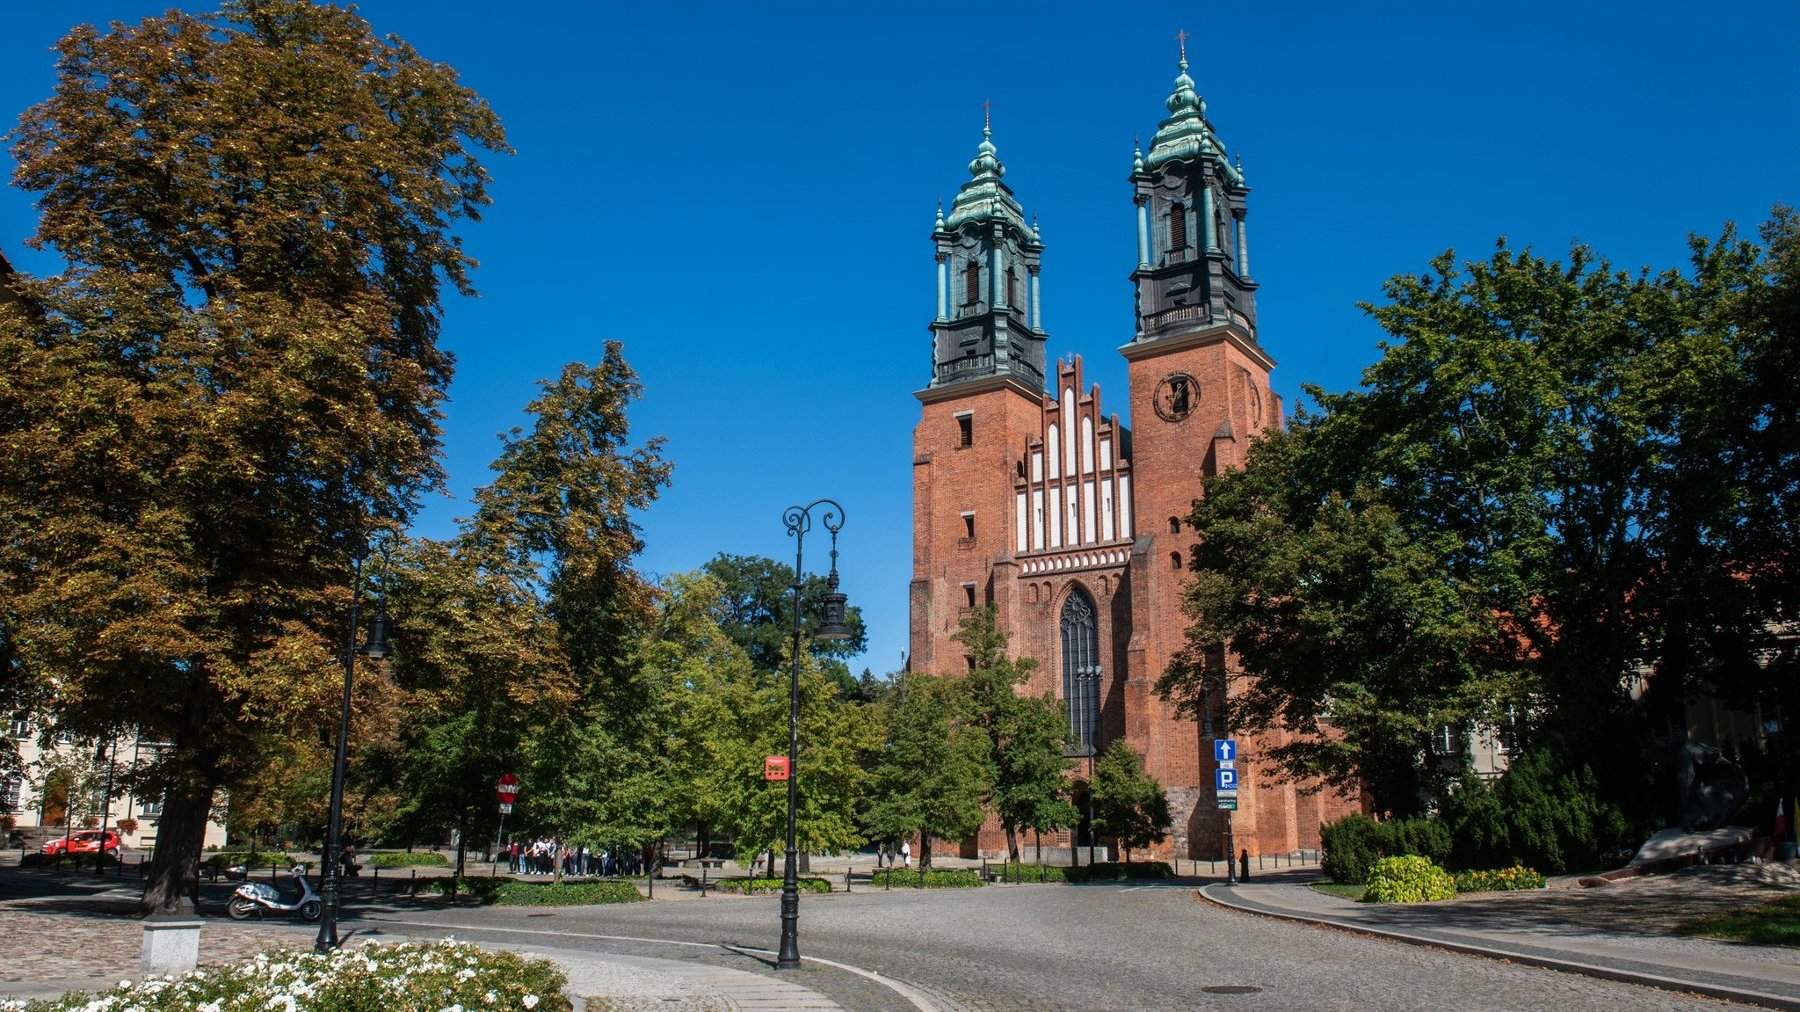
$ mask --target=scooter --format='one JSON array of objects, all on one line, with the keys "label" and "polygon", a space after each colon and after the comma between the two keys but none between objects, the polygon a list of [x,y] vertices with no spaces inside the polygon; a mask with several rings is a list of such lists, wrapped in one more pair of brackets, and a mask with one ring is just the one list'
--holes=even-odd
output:
[{"label": "scooter", "polygon": [[243,920],[266,911],[278,913],[298,913],[305,921],[317,921],[322,913],[322,900],[312,888],[305,875],[305,865],[294,865],[291,871],[299,886],[298,895],[289,903],[273,885],[261,882],[245,882],[236,889],[228,905],[228,914],[232,919]]}]

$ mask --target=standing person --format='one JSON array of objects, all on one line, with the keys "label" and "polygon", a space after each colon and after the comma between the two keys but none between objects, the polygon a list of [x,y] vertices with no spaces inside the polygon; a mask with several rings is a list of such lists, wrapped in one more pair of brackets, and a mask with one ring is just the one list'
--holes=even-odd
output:
[{"label": "standing person", "polygon": [[900,849],[901,860],[903,869],[910,868],[911,847],[909,841],[903,840]]}]

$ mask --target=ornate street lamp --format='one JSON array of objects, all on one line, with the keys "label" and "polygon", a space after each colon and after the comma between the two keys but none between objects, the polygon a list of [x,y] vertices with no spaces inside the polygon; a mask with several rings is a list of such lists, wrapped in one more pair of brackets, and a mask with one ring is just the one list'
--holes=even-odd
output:
[{"label": "ornate street lamp", "polygon": [[799,683],[803,580],[803,541],[812,524],[811,510],[822,505],[830,507],[822,512],[820,523],[831,535],[831,562],[821,622],[813,637],[831,642],[850,639],[854,635],[846,621],[846,596],[838,591],[837,558],[837,536],[844,522],[844,509],[832,499],[820,499],[804,507],[792,506],[783,513],[783,523],[796,544],[794,571],[794,610],[790,691],[790,729],[788,759],[786,841],[782,895],[780,908],[781,932],[777,969],[800,969],[801,963],[797,945],[797,928],[799,895],[796,870],[796,820],[798,772],[797,757],[799,714]]},{"label": "ornate street lamp", "polygon": [[322,904],[320,929],[315,944],[316,951],[326,952],[339,947],[336,922],[339,896],[341,848],[340,835],[348,734],[350,718],[355,657],[360,654],[378,662],[389,654],[388,619],[385,610],[385,586],[378,597],[377,608],[368,625],[367,641],[359,648],[356,643],[358,612],[362,583],[362,573],[367,551],[366,547],[355,556],[348,640],[344,663],[344,682],[340,725],[335,754],[329,819],[322,875]]}]

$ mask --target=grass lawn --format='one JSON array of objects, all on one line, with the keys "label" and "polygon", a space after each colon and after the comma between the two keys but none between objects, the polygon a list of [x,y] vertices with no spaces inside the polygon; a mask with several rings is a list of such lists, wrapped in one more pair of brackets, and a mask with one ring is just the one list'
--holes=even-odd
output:
[{"label": "grass lawn", "polygon": [[1333,882],[1316,882],[1311,884],[1313,889],[1337,897],[1357,901],[1361,901],[1364,895],[1366,887],[1362,885],[1337,883]]},{"label": "grass lawn", "polygon": [[1685,933],[1756,944],[1800,947],[1800,895],[1785,897],[1732,913],[1711,916],[1686,923],[1679,929]]}]

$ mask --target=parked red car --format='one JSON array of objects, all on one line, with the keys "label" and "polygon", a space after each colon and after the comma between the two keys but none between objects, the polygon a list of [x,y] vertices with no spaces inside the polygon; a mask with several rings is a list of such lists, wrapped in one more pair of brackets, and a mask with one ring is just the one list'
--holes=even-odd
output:
[{"label": "parked red car", "polygon": [[117,857],[120,846],[120,839],[117,833],[110,830],[103,832],[96,830],[89,830],[76,833],[67,838],[54,838],[44,844],[43,853],[52,856],[62,854],[74,855],[99,853],[103,850],[107,856]]}]

